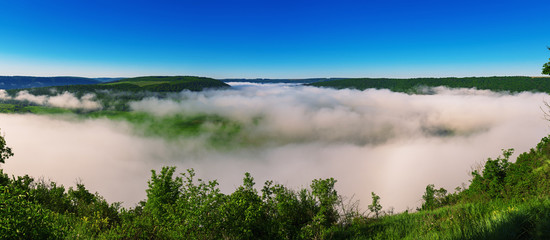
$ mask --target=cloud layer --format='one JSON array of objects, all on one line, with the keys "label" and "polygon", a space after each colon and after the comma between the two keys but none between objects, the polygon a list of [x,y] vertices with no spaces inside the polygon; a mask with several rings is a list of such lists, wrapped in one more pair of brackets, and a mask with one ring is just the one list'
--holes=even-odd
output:
[{"label": "cloud layer", "polygon": [[168,141],[158,138],[137,137],[126,123],[100,119],[83,121],[66,118],[26,115],[0,115],[0,127],[16,155],[3,166],[8,173],[48,177],[69,186],[79,177],[92,191],[98,191],[110,201],[124,201],[128,207],[145,197],[146,182],[150,176],[150,170],[166,165],[176,165],[182,173],[185,168],[195,168],[198,176],[207,179],[218,179],[223,192],[231,192],[240,184],[244,172],[251,172],[259,186],[267,179],[294,187],[307,187],[313,178],[335,177],[338,181],[337,189],[342,194],[360,199],[364,210],[370,201],[370,192],[374,191],[382,197],[382,206],[402,210],[418,206],[425,186],[431,184],[451,190],[468,180],[471,167],[489,157],[497,157],[503,148],[515,148],[517,152],[526,151],[548,134],[547,124],[540,109],[548,95],[527,93],[513,95],[468,89],[451,90],[444,88],[431,89],[433,95],[410,95],[382,90],[340,90],[306,87],[270,85],[241,85],[231,90],[196,92],[183,92],[168,99],[149,98],[131,103],[132,109],[158,115],[193,114],[214,114],[241,123],[243,133],[238,137],[246,137],[263,144],[222,151],[204,147],[200,138],[183,138],[179,141]]}]

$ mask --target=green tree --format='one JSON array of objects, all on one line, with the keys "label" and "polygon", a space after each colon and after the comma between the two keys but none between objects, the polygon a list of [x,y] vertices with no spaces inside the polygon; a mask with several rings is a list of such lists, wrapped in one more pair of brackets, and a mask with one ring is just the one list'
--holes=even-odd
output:
[{"label": "green tree", "polygon": [[338,196],[337,192],[334,187],[336,180],[332,178],[326,179],[314,179],[310,187],[311,187],[313,196],[316,197],[319,203],[319,210],[317,215],[321,220],[321,224],[325,227],[329,227],[333,224],[337,222],[339,216],[336,209],[336,205],[338,200]]},{"label": "green tree", "polygon": [[504,197],[506,193],[505,184],[505,180],[510,172],[510,168],[511,164],[509,161],[510,156],[513,154],[514,149],[510,149],[506,150],[503,149],[502,157],[499,156],[498,158],[494,159],[489,158],[485,164],[484,168],[481,174],[476,170],[472,172],[473,179],[471,181],[468,191],[472,196],[479,196],[486,199],[500,198]]},{"label": "green tree", "polygon": [[181,177],[172,178],[174,174],[176,167],[163,167],[159,175],[157,174],[155,170],[150,171],[152,172],[151,180],[148,183],[149,187],[146,191],[147,195],[147,201],[144,207],[153,214],[153,216],[160,220],[165,219],[167,211],[174,205],[180,196],[180,189],[183,185],[183,181]]},{"label": "green tree", "polygon": [[375,213],[377,219],[379,217],[380,209],[381,211],[382,207],[380,203],[380,197],[373,192],[371,192],[372,198],[372,202],[368,207],[371,212]]},{"label": "green tree", "polygon": [[[550,75],[550,61],[548,62],[543,65],[542,71],[542,74]],[[550,47],[547,48],[550,50]],[[550,60],[550,58],[548,59]]]},{"label": "green tree", "polygon": [[12,150],[7,145],[6,147],[6,142],[3,136],[0,135],[0,163],[5,163],[5,160],[12,156],[13,156]]},{"label": "green tree", "polygon": [[449,203],[449,199],[447,195],[447,190],[443,188],[437,189],[435,188],[434,184],[431,184],[427,185],[426,190],[423,196],[422,195],[423,203],[420,210],[432,210],[439,207],[443,206]]},{"label": "green tree", "polygon": [[221,206],[221,213],[224,220],[224,224],[223,228],[227,231],[227,235],[223,238],[236,239],[257,239],[261,236],[267,236],[269,227],[266,220],[267,216],[264,211],[264,205],[261,196],[259,196],[257,191],[254,187],[255,183],[253,178],[247,171],[243,180],[243,185],[239,187],[236,191],[229,195],[225,204]]}]

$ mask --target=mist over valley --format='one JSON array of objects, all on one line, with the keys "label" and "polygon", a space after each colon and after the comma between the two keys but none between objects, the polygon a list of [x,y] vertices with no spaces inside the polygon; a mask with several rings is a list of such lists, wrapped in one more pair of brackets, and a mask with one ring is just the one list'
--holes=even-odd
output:
[{"label": "mist over valley", "polygon": [[[241,183],[244,172],[250,172],[261,189],[265,180],[271,180],[296,189],[307,186],[312,179],[333,177],[337,180],[336,188],[341,195],[360,200],[361,209],[366,209],[373,191],[378,194],[385,209],[395,208],[396,212],[421,206],[421,196],[428,183],[451,190],[469,182],[471,171],[490,157],[498,157],[502,149],[515,148],[517,153],[527,151],[548,133],[548,124],[541,109],[549,94],[528,92],[512,93],[463,88],[429,87],[429,94],[411,94],[372,89],[361,90],[321,88],[290,83],[251,83],[241,82],[227,82],[231,88],[149,95],[127,101],[128,113],[114,112],[111,106],[94,94],[76,94],[61,91],[48,95],[34,95],[32,91],[0,92],[0,97],[6,101],[26,101],[37,105],[73,109],[87,109],[88,113],[34,114],[13,113],[0,115],[0,124],[3,134],[16,155],[3,165],[5,173],[47,178],[69,187],[81,180],[92,192],[98,192],[110,202],[121,202],[129,208],[146,198],[145,190],[151,169],[159,169],[163,166],[177,166],[178,173],[193,167],[199,178],[218,179],[222,192],[231,193]],[[93,113],[99,110],[113,113]]]}]

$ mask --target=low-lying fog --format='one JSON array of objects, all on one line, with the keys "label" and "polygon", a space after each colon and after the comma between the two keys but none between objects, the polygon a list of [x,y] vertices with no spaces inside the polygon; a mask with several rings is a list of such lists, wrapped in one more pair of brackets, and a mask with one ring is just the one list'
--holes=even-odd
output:
[{"label": "low-lying fog", "polygon": [[80,180],[92,191],[97,191],[110,202],[119,201],[130,207],[144,198],[151,169],[169,165],[178,166],[178,172],[184,172],[186,168],[195,168],[198,177],[205,179],[218,179],[222,192],[229,193],[241,184],[244,172],[251,172],[259,189],[267,179],[295,188],[308,187],[312,179],[333,177],[338,181],[336,188],[341,195],[360,200],[363,211],[370,202],[370,193],[374,192],[381,196],[381,203],[385,210],[393,206],[397,212],[419,206],[426,185],[435,184],[452,192],[454,188],[468,182],[472,168],[490,157],[497,157],[502,149],[515,148],[517,154],[528,150],[548,134],[548,124],[541,109],[544,100],[550,99],[547,94],[524,93],[512,95],[479,90],[435,88],[432,95],[410,95],[382,90],[339,90],[309,87],[271,84],[267,85],[235,83],[233,89],[198,92],[183,92],[171,99],[148,98],[131,104],[132,109],[157,115],[184,114],[215,114],[241,123],[248,136],[266,143],[258,146],[245,146],[229,150],[216,150],[202,145],[200,138],[170,141],[152,137],[142,137],[133,133],[129,124],[102,119],[79,120],[69,116],[44,116],[17,114],[0,114],[0,129],[16,155],[2,166],[7,174],[41,176],[70,187]]}]

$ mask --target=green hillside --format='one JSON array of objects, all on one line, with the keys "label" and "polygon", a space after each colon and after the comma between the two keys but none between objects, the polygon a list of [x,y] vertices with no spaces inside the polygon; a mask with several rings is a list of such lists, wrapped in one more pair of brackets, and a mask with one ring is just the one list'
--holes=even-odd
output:
[{"label": "green hillside", "polygon": [[540,92],[550,92],[550,77],[525,77],[520,76],[516,77],[478,77],[456,78],[421,78],[403,79],[381,78],[359,78],[332,80],[307,84],[311,86],[336,88],[341,89],[348,88],[361,90],[370,89],[388,89],[395,92],[422,93],[422,87],[432,87],[445,86],[451,88],[472,88],[496,91],[523,92],[523,91]]}]

